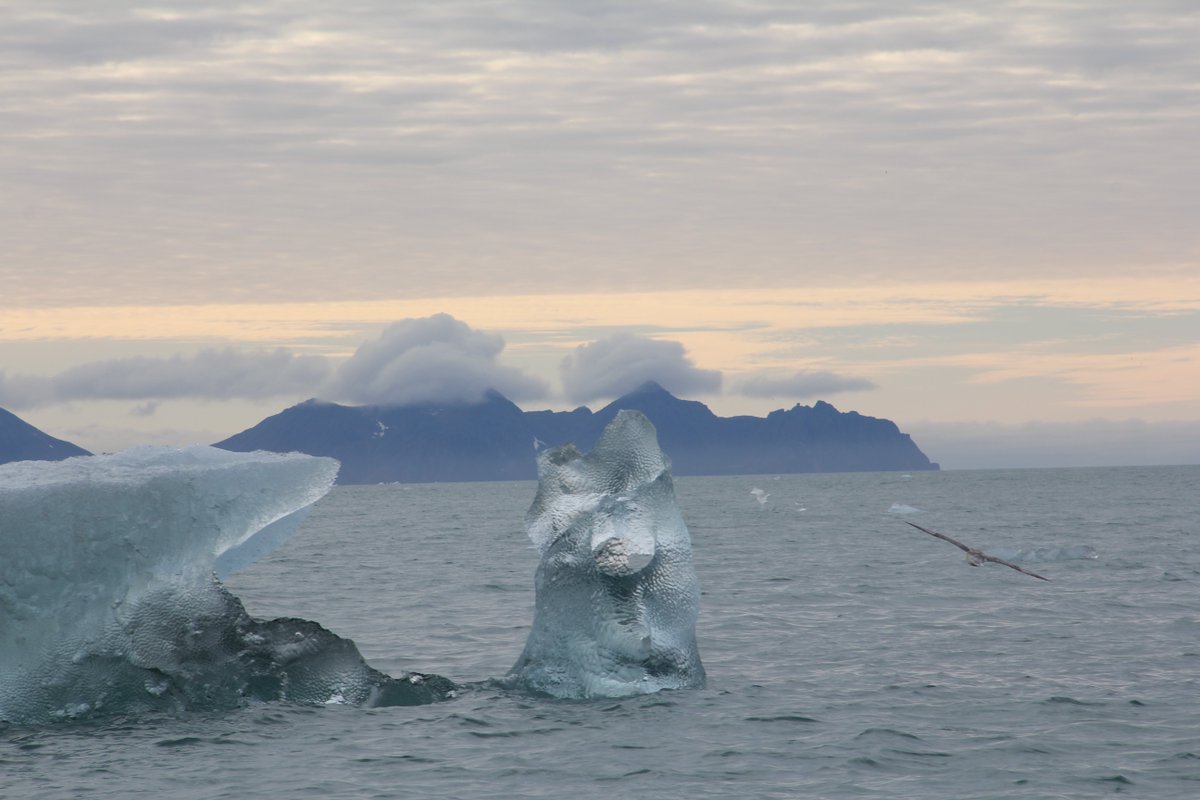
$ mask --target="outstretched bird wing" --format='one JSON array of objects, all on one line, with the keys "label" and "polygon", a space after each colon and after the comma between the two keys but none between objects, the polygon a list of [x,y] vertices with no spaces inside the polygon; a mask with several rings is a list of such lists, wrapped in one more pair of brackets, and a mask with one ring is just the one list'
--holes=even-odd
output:
[{"label": "outstretched bird wing", "polygon": [[909,521],[905,521],[911,526],[930,535],[948,542],[968,553],[972,553],[974,549],[955,539],[944,534],[928,529]]},{"label": "outstretched bird wing", "polygon": [[968,553],[984,560],[1000,564],[1032,577],[1049,582],[1050,579],[1001,558],[987,554],[946,535],[923,527],[914,523],[906,521],[911,526],[930,535],[948,542]]},{"label": "outstretched bird wing", "polygon": [[1038,579],[1049,582],[1050,579],[1006,560],[984,553],[979,554],[985,560],[1003,565],[1020,572]]}]

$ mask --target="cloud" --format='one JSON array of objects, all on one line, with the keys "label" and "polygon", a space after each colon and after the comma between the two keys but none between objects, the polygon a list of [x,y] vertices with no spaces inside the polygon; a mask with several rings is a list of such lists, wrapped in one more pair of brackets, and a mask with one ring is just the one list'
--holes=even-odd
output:
[{"label": "cloud", "polygon": [[[253,297],[328,299],[450,294],[469,284],[475,293],[689,285],[729,286],[732,280],[800,286],[839,270],[864,281],[887,273],[956,276],[965,262],[981,273],[1031,276],[1053,270],[1127,275],[1131,265],[1189,263],[1194,180],[1189,170],[1194,121],[1200,10],[1185,0],[1139,3],[904,2],[542,3],[393,3],[371,0],[330,10],[314,0],[233,6],[202,1],[163,8],[93,2],[85,15],[47,10],[47,3],[8,3],[0,41],[6,103],[0,153],[8,184],[0,208],[19,233],[4,265],[6,302],[173,301],[183,294],[216,302],[234,291]],[[336,260],[342,281],[324,280]]]},{"label": "cloud", "polygon": [[499,335],[476,330],[445,313],[422,318],[400,320],[386,327],[377,340],[363,343],[349,360],[342,365],[328,387],[334,397],[367,404],[405,404],[442,401],[474,402],[481,399],[487,390],[494,389],[514,401],[537,399],[546,395],[549,389],[544,382],[517,369],[497,363],[505,344]]},{"label": "cloud", "polygon": [[736,393],[749,397],[767,398],[784,397],[796,400],[804,398],[816,398],[843,392],[876,389],[877,385],[868,379],[841,375],[828,371],[804,370],[791,374],[781,374],[777,372],[767,372],[751,374],[740,379],[732,390]]},{"label": "cloud", "polygon": [[428,317],[402,320],[387,326],[377,340],[365,342],[338,368],[325,356],[298,355],[286,349],[245,352],[232,349],[206,349],[192,355],[114,359],[81,364],[52,376],[0,373],[0,407],[27,409],[76,401],[129,400],[143,403],[131,411],[136,416],[153,416],[161,401],[175,399],[209,400],[260,399],[289,395],[320,396],[360,403],[397,404],[438,401],[477,401],[491,388],[516,401],[536,399],[548,394],[547,383],[497,361],[506,344],[499,335],[475,330],[445,313]]},{"label": "cloud", "polygon": [[[207,400],[261,399],[284,395],[310,393],[329,377],[331,367],[324,357],[297,355],[285,349],[247,352],[226,348],[202,350],[191,356],[177,355],[165,358],[138,357],[91,362],[72,367],[54,376],[12,375],[0,372],[0,407],[31,408],[75,401],[106,400],[144,400],[157,401],[183,398]],[[147,404],[137,413],[152,413],[153,404]]]},{"label": "cloud", "polygon": [[55,399],[51,380],[42,376],[20,375],[9,376],[6,372],[0,370],[0,406],[9,409],[28,409],[52,404],[59,401]]},{"label": "cloud", "polygon": [[660,340],[629,333],[618,333],[578,347],[560,363],[560,371],[565,395],[570,402],[583,403],[595,399],[617,397],[650,380],[655,381],[674,394],[681,395],[716,392],[720,389],[722,378],[720,371],[697,368],[689,359],[682,344],[675,341]]},{"label": "cloud", "polygon": [[151,400],[130,410],[132,416],[145,418],[155,416],[161,401]]}]

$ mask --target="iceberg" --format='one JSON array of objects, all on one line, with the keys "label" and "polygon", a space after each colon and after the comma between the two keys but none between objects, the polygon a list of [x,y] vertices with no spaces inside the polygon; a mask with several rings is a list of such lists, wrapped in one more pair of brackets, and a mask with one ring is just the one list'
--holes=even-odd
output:
[{"label": "iceberg", "polygon": [[18,462],[0,465],[0,723],[37,724],[57,719],[142,711],[231,708],[252,700],[387,705],[430,702],[451,695],[455,686],[443,678],[412,673],[394,679],[368,666],[352,643],[305,619],[255,620],[221,584],[215,573],[228,574],[265,555],[294,532],[308,507],[331,489],[339,466],[335,460],[298,454],[236,453],[196,445],[181,449],[144,446],[113,455],[80,457],[54,462]]},{"label": "iceberg", "polygon": [[654,427],[641,412],[624,410],[607,426],[593,450],[584,455],[571,444],[538,453],[539,487],[526,517],[527,532],[541,555],[535,578],[535,617],[524,651],[505,679],[512,685],[561,698],[613,697],[649,693],[664,689],[702,688],[706,680],[694,634],[699,605],[699,584],[693,567],[690,537],[674,495],[669,460],[659,448]]}]

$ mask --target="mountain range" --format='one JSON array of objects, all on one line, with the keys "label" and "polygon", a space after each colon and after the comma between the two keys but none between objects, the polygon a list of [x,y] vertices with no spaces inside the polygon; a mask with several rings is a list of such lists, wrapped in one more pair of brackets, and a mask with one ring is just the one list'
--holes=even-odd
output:
[{"label": "mountain range", "polygon": [[517,480],[536,478],[536,449],[573,442],[582,450],[589,450],[619,409],[635,409],[645,414],[657,428],[660,445],[672,460],[675,475],[745,474],[939,469],[892,421],[839,411],[827,402],[773,411],[764,418],[750,416],[718,417],[703,403],[677,398],[652,381],[594,412],[584,406],[571,411],[523,411],[498,392],[488,392],[481,402],[420,404],[400,406],[348,406],[312,399],[291,407],[214,446],[235,451],[301,452],[337,458],[343,464],[337,482],[347,484]]},{"label": "mountain range", "polygon": [[[479,403],[436,403],[399,406],[349,406],[312,399],[284,410],[214,446],[236,451],[300,452],[337,458],[342,464],[338,483],[349,484],[516,480],[536,478],[536,450],[573,441],[581,450],[589,450],[619,409],[638,409],[654,423],[662,449],[671,457],[675,475],[699,475],[939,469],[892,421],[839,411],[827,402],[773,411],[764,418],[750,416],[718,417],[703,403],[678,398],[651,381],[595,412],[583,406],[571,411],[523,411],[498,392],[489,392]],[[56,460],[90,453],[74,444],[50,436],[5,410],[0,408],[0,463],[23,460]]]}]

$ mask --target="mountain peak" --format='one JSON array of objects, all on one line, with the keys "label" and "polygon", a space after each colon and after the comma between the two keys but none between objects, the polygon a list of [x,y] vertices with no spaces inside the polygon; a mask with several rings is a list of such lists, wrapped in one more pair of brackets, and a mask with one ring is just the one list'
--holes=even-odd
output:
[{"label": "mountain peak", "polygon": [[74,456],[90,455],[89,452],[69,442],[55,438],[36,428],[5,409],[0,408],[0,463],[27,460],[59,460]]},{"label": "mountain peak", "polygon": [[653,380],[647,380],[632,390],[624,394],[623,397],[631,397],[656,394],[674,396],[660,384]]}]

